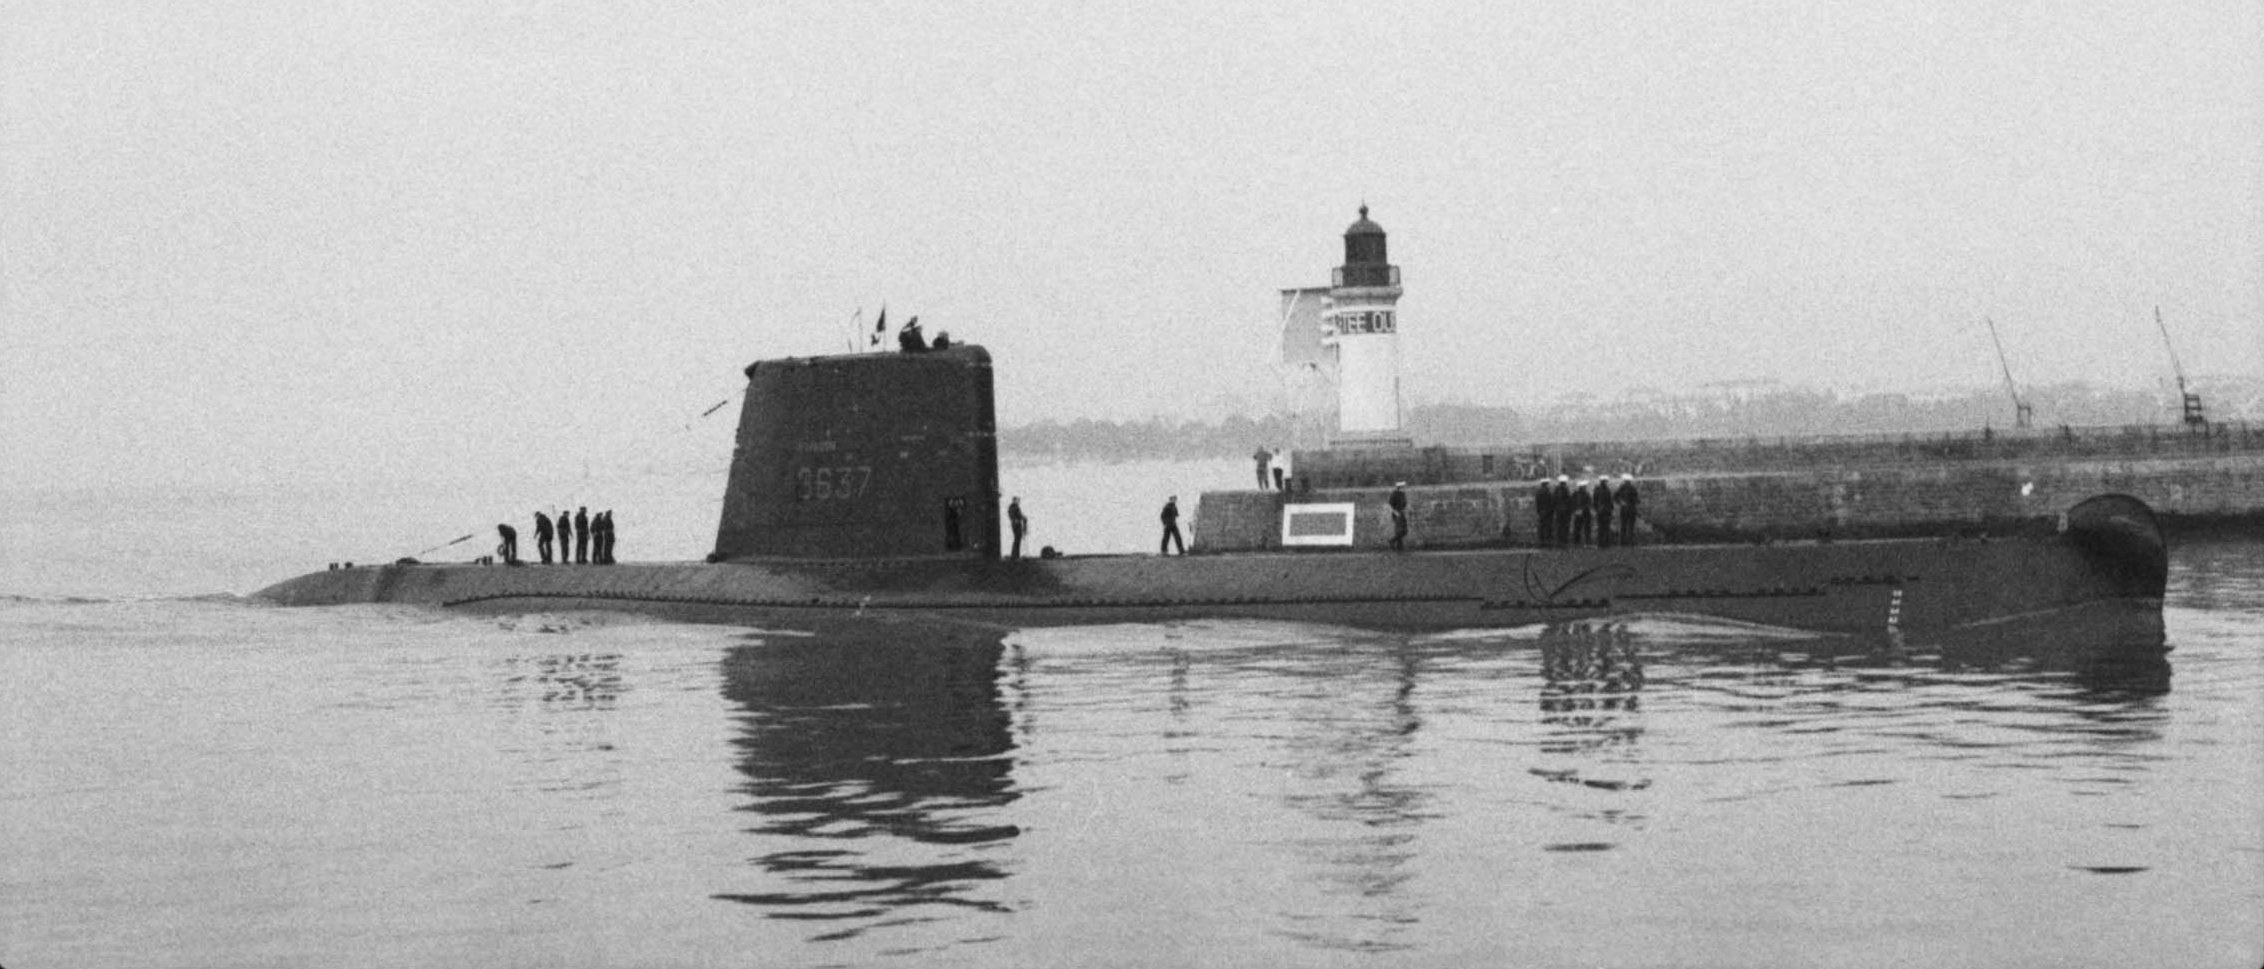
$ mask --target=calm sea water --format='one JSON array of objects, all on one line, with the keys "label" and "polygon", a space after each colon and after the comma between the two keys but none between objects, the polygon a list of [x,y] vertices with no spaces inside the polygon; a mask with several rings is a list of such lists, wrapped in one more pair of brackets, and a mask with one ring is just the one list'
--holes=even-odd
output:
[{"label": "calm sea water", "polygon": [[[1316,626],[1222,623],[833,639],[585,614],[484,618],[393,607],[276,610],[235,595],[334,559],[387,560],[559,501],[615,507],[627,558],[694,558],[706,548],[721,482],[687,474],[550,484],[509,481],[9,495],[0,563],[0,966],[608,965],[1331,966],[2258,966],[2264,949],[2264,546],[2234,541],[2185,544],[2175,554],[2163,664],[2049,638],[2013,636],[1980,649],[1810,641],[1659,620],[1481,635],[1387,636]],[[1240,484],[1241,464],[1012,469],[1040,542],[1082,551],[1144,549],[1161,496]],[[493,542],[485,533],[427,557],[467,557]]]}]

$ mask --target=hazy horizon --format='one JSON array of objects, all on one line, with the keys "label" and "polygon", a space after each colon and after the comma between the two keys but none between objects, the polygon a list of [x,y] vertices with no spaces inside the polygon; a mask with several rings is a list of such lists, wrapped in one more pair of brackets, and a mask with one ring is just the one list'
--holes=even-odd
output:
[{"label": "hazy horizon", "polygon": [[2021,384],[2163,388],[2172,371],[2152,314],[2159,305],[2189,376],[2264,376],[2264,11],[2228,0],[2154,8],[2088,2],[2016,9],[1923,2],[1836,8],[1756,1],[1686,6],[1043,5],[967,9],[910,4],[703,8],[485,4],[175,5],[97,1],[0,4],[0,417],[9,483],[194,480],[605,465],[736,417],[694,417],[737,391],[749,360],[843,350],[858,309],[986,345],[997,359],[1001,423],[1276,411],[1297,397],[1272,365],[1277,290],[1326,282],[1356,208],[1366,201],[1405,274],[1401,341],[1410,401],[1505,404],[1760,380],[1865,393],[1991,387],[2002,379],[1982,318],[1994,318]]}]

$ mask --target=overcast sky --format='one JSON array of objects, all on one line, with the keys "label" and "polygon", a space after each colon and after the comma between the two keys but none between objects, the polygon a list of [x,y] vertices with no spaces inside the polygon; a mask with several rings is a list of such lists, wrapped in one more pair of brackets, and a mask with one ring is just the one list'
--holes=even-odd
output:
[{"label": "overcast sky", "polygon": [[1324,283],[1364,199],[1403,269],[1402,349],[1414,398],[1512,403],[1759,378],[1863,391],[1978,386],[1998,379],[1982,316],[1997,320],[2019,379],[2156,386],[2169,376],[2151,309],[2160,304],[2190,372],[2264,373],[2264,29],[2254,0],[2207,3],[1215,3],[826,3],[0,2],[0,272],[5,272],[0,483],[398,473],[606,461],[665,432],[727,449],[732,414],[692,418],[736,390],[751,359],[839,351],[859,307],[987,345],[998,362],[1001,418],[1199,416],[1283,399],[1270,359],[1279,288]]}]

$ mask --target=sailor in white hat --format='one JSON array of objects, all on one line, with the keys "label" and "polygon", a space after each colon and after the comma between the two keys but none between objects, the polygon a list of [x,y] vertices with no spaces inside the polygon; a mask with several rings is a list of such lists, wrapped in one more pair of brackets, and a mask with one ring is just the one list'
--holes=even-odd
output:
[{"label": "sailor in white hat", "polygon": [[1595,543],[1598,548],[1609,548],[1616,537],[1614,522],[1615,503],[1609,474],[1598,476],[1593,489],[1592,498],[1596,521]]},{"label": "sailor in white hat", "polygon": [[1593,539],[1594,507],[1590,481],[1584,476],[1576,484],[1573,491],[1572,504],[1573,519],[1572,524],[1571,545],[1583,547],[1588,546]]}]

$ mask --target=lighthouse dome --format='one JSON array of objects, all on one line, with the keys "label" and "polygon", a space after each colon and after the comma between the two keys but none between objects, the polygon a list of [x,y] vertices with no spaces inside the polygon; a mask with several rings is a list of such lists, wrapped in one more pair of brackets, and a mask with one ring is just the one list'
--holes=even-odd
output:
[{"label": "lighthouse dome", "polygon": [[[1363,203],[1359,210],[1360,218],[1349,226],[1344,235],[1345,263],[1347,267],[1386,267],[1388,263],[1386,236],[1382,227],[1368,218],[1368,207]],[[1363,273],[1364,278],[1376,273]],[[1383,285],[1379,283],[1358,285]]]},{"label": "lighthouse dome", "polygon": [[1368,218],[1369,208],[1364,204],[1359,207],[1359,219],[1350,225],[1345,232],[1346,236],[1357,235],[1375,235],[1380,236],[1385,234],[1382,227]]}]

